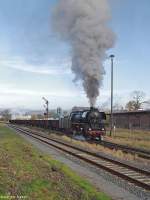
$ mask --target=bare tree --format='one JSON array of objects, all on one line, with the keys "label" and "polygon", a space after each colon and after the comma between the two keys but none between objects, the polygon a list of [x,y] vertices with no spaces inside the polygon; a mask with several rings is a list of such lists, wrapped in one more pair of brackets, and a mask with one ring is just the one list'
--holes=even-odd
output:
[{"label": "bare tree", "polygon": [[146,109],[150,109],[150,100],[147,100],[143,102],[143,107]]},{"label": "bare tree", "polygon": [[134,101],[130,101],[126,104],[125,108],[129,111],[135,111],[135,102]]},{"label": "bare tree", "polygon": [[142,91],[133,91],[131,94],[132,100],[129,101],[126,105],[126,109],[130,111],[134,111],[138,110],[142,108],[142,105],[144,102],[145,93]]},{"label": "bare tree", "polygon": [[0,113],[1,117],[2,115],[2,120],[7,121],[9,121],[10,120],[12,115],[10,110],[8,109],[4,110]]},{"label": "bare tree", "polygon": [[134,104],[135,107],[135,110],[141,109],[141,107],[144,101],[145,93],[141,91],[134,91],[132,94],[134,102],[135,102],[135,106]]}]

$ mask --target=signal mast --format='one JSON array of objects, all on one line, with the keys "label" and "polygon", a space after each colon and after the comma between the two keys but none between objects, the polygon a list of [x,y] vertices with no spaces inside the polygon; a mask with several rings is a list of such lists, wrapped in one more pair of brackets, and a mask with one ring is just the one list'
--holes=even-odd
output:
[{"label": "signal mast", "polygon": [[46,116],[46,122],[47,120],[46,126],[48,129],[48,125],[49,113],[49,101],[44,97],[41,98],[45,101],[44,107],[46,112],[44,112],[44,116]]}]

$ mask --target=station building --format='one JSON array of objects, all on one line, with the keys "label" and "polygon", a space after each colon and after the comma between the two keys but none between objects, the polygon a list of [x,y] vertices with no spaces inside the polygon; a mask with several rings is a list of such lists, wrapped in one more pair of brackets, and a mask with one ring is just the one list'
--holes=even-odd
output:
[{"label": "station building", "polygon": [[124,112],[119,112],[113,113],[114,123],[114,125],[118,128],[135,129],[137,129],[150,130],[150,110],[143,110],[141,111],[128,112],[122,111]]}]

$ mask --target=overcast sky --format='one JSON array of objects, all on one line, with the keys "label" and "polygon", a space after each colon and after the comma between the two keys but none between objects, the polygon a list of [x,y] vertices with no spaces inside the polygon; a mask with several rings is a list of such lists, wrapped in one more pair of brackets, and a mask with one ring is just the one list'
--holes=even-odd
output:
[{"label": "overcast sky", "polygon": [[[55,108],[59,106],[66,108],[70,108],[75,105],[80,106],[88,105],[88,101],[80,84],[75,85],[72,81],[74,77],[70,70],[71,62],[70,48],[67,44],[60,41],[52,31],[51,26],[51,15],[53,7],[57,2],[57,0],[0,0],[0,108],[9,107],[41,109],[42,105],[42,95],[49,99],[51,108]],[[150,89],[149,85],[150,65],[149,57],[150,51],[150,0],[139,1],[135,0],[109,0],[112,13],[112,18],[110,25],[117,36],[116,46],[108,54],[112,53],[116,55],[115,61],[114,82],[115,97],[123,103],[128,100],[130,93],[134,90],[142,90],[147,94],[147,98],[150,98]],[[96,105],[100,105],[110,97],[110,62],[108,59],[105,63],[106,76],[105,74],[102,90],[101,88],[99,97]]]}]

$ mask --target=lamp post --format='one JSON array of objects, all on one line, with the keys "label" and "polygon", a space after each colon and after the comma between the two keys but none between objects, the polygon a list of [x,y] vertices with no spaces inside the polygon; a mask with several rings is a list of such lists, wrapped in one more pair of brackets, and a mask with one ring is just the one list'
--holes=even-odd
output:
[{"label": "lamp post", "polygon": [[49,101],[44,97],[41,98],[45,101],[45,105],[46,113],[47,123],[46,127],[48,128],[48,124],[49,112]]},{"label": "lamp post", "polygon": [[113,71],[114,65],[113,67],[115,55],[110,55],[111,63],[111,110],[110,123],[111,127],[110,128],[110,136],[112,136],[113,126]]}]

